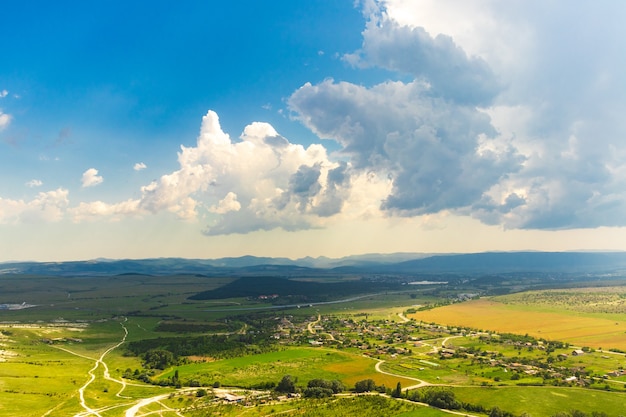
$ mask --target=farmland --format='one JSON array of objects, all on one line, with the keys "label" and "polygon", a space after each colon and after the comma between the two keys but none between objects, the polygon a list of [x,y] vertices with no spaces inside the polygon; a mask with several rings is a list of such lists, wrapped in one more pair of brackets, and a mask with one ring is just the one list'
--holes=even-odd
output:
[{"label": "farmland", "polygon": [[[324,286],[345,280],[341,277],[308,278],[289,287],[294,294],[275,295],[277,279],[264,287],[260,277],[253,293],[240,294],[231,277],[125,275],[112,277],[75,277],[7,276],[0,279],[0,286],[8,301],[23,308],[0,311],[0,416],[116,416],[158,412],[162,415],[202,416],[212,412],[224,415],[354,415],[356,409],[371,415],[441,415],[445,412],[423,406],[424,402],[474,415],[503,411],[512,415],[550,416],[574,410],[617,417],[626,398],[626,358],[620,353],[625,347],[626,314],[621,310],[624,286],[580,287],[514,292],[499,296],[479,296],[469,284],[461,290],[435,283],[402,288],[394,278],[375,293],[376,279],[359,288],[353,276],[345,277],[346,286]],[[311,381],[335,381],[344,388],[333,401],[302,397]],[[298,395],[290,398],[278,388],[287,377]],[[366,382],[374,395],[356,396],[358,387]],[[298,297],[297,291],[312,292],[315,298]],[[223,399],[240,397],[240,404]]]},{"label": "farmland", "polygon": [[492,330],[502,332],[533,335],[535,337],[561,341],[598,348],[604,347],[626,350],[626,311],[623,306],[625,290],[622,286],[608,288],[593,288],[525,292],[518,294],[480,299],[415,313],[410,317],[423,321],[435,321],[442,324]]}]

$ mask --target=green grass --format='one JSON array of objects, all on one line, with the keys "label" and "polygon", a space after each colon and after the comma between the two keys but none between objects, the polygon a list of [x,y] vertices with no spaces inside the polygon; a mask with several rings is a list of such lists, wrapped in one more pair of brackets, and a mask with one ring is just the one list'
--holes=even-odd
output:
[{"label": "green grass", "polygon": [[297,385],[304,387],[309,380],[316,378],[341,380],[349,388],[353,387],[356,381],[371,378],[380,384],[392,387],[399,381],[406,386],[411,385],[412,381],[401,378],[393,377],[377,373],[374,368],[376,361],[357,355],[324,348],[295,347],[280,351],[203,363],[196,363],[175,367],[158,376],[159,380],[172,377],[176,369],[182,381],[194,380],[205,386],[209,386],[218,381],[224,386],[253,387],[266,382],[278,382],[283,376],[288,374],[298,379]]},{"label": "green grass", "polygon": [[[441,417],[450,415],[437,409],[422,406],[404,401],[390,399],[379,395],[364,395],[345,398],[337,398],[318,400],[300,400],[260,405],[245,408],[241,406],[229,404],[217,404],[206,406],[200,410],[186,414],[190,417],[203,417],[209,415],[219,415],[224,417],[247,416],[256,416],[260,417],[276,415],[291,417],[350,417],[357,416],[380,417]],[[188,398],[180,401],[176,398],[166,402],[170,406],[174,406],[188,403]]]},{"label": "green grass", "polygon": [[562,411],[580,410],[589,413],[593,411],[605,412],[610,416],[619,416],[623,415],[626,402],[626,393],[618,393],[578,388],[544,387],[477,387],[473,388],[467,387],[455,387],[450,389],[455,393],[458,400],[475,404],[479,404],[489,408],[496,406],[503,410],[519,415],[523,413],[527,413],[534,417],[548,417]]},{"label": "green grass", "polygon": [[[215,380],[226,386],[239,386],[250,387],[265,382],[271,381],[278,382],[283,375],[289,374],[303,381],[316,378],[336,379],[342,375],[331,372],[323,371],[324,366],[334,363],[339,363],[346,359],[345,355],[336,352],[323,349],[305,348],[291,348],[285,350],[216,361],[207,363],[196,363],[177,367],[181,380],[198,380],[204,385],[211,385]],[[171,377],[174,373],[173,369],[159,376],[166,378]]]}]

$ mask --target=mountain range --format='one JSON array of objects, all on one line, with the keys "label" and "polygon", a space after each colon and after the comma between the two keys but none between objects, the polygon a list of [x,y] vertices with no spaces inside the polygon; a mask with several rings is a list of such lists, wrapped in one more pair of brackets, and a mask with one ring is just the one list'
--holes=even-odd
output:
[{"label": "mountain range", "polygon": [[293,260],[286,258],[278,258],[247,256],[212,259],[161,258],[153,259],[127,260],[98,259],[87,261],[57,262],[6,262],[0,264],[0,274],[17,274],[71,276],[105,276],[127,274],[160,275],[189,274],[200,274],[209,276],[224,275],[279,275],[283,276],[345,274],[403,274],[410,275],[448,273],[466,273],[470,274],[520,272],[606,272],[626,270],[626,252],[486,252],[469,254],[434,254],[412,253],[374,254],[350,256],[341,258],[309,257]]}]

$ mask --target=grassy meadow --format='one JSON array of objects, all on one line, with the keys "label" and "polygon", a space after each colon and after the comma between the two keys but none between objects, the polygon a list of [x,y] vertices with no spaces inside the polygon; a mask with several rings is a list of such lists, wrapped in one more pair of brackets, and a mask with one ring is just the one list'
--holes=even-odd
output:
[{"label": "grassy meadow", "polygon": [[[205,386],[209,386],[218,381],[222,386],[232,386],[250,388],[261,385],[267,382],[277,382],[285,375],[290,375],[298,379],[297,385],[305,387],[308,380],[319,378],[342,381],[346,386],[352,387],[356,381],[372,378],[379,385],[393,387],[399,382],[406,386],[414,382],[404,378],[390,376],[376,372],[375,367],[376,361],[367,357],[325,348],[294,347],[279,351],[209,362],[194,363],[176,367],[182,380],[194,380]],[[169,378],[173,376],[174,368],[157,376],[159,378]]]},{"label": "grassy meadow", "polygon": [[582,390],[574,388],[558,387],[456,387],[451,389],[455,394],[457,399],[489,407],[497,406],[501,409],[520,415],[526,413],[531,416],[551,416],[561,412],[570,412],[574,410],[579,410],[589,414],[593,412],[603,412],[612,417],[624,416],[624,404],[626,404],[626,393],[607,392],[599,390]]}]

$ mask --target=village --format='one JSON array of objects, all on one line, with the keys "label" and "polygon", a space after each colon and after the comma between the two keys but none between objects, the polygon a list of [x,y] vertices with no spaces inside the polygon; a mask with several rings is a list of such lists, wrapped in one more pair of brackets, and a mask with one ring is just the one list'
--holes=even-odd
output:
[{"label": "village", "polygon": [[[626,360],[623,353],[597,350],[586,347],[575,347],[563,342],[538,339],[532,337],[481,331],[474,329],[450,327],[407,319],[401,312],[395,319],[370,318],[367,314],[347,315],[322,315],[318,313],[310,316],[303,321],[300,317],[288,315],[274,318],[277,322],[276,330],[272,337],[279,343],[331,348],[356,352],[385,362],[382,369],[402,375],[420,378],[435,384],[457,381],[461,372],[468,383],[480,385],[539,385],[576,386],[607,389],[626,389]],[[456,373],[455,378],[449,376]]]}]

